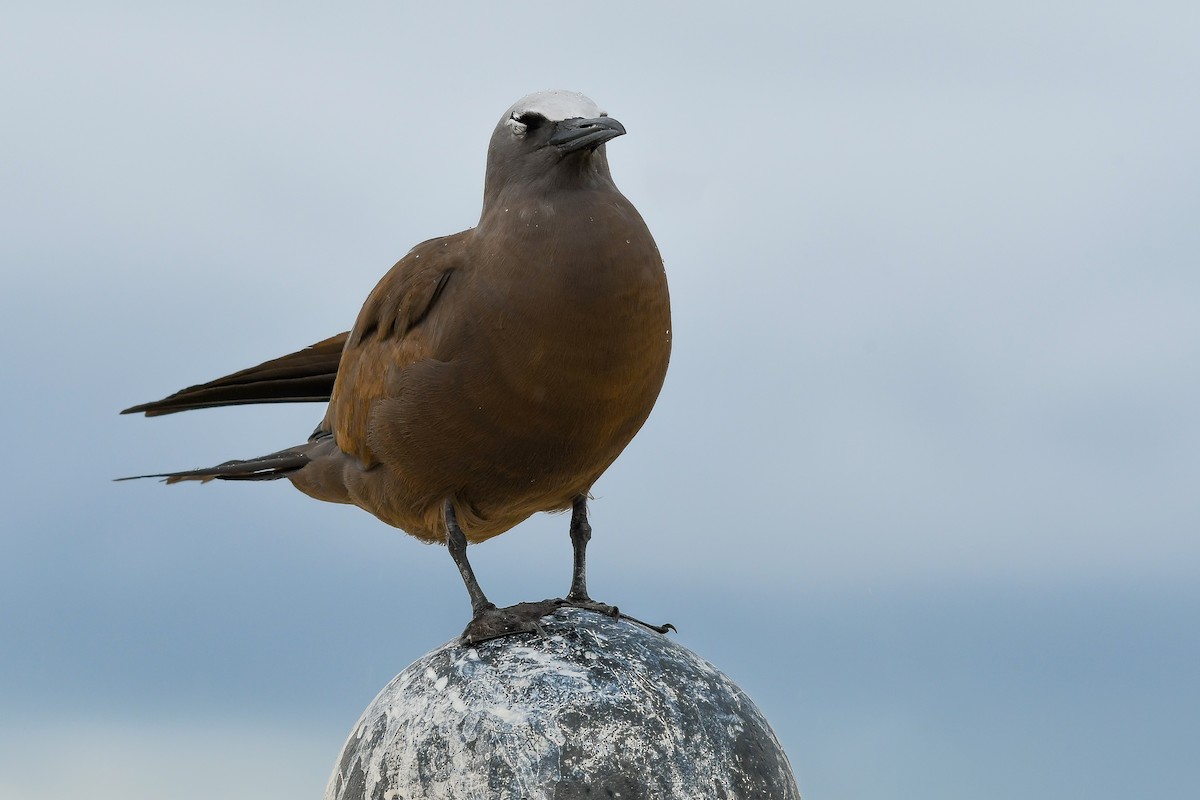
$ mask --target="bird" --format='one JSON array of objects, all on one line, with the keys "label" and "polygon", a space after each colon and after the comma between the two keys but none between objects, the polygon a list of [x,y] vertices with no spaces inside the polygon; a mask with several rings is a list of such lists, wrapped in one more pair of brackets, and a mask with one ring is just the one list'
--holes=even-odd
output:
[{"label": "bird", "polygon": [[[301,492],[322,501],[354,505],[422,541],[446,545],[469,595],[473,615],[461,638],[468,643],[541,629],[536,620],[565,605],[633,619],[589,596],[586,579],[590,489],[641,429],[664,386],[672,345],[669,291],[662,256],[643,218],[612,180],[605,144],[627,132],[624,126],[582,93],[549,89],[524,96],[503,113],[488,143],[482,211],[475,227],[417,244],[385,274],[366,299],[351,329],[288,355],[120,412],[155,416],[217,406],[289,402],[328,402],[323,419],[305,443],[257,458],[230,461],[208,468],[131,477],[184,481],[288,479]],[[497,608],[483,592],[467,557],[467,545],[492,539],[539,512],[568,511],[573,558],[569,591],[564,598]],[[674,627],[647,625],[664,633]]]}]

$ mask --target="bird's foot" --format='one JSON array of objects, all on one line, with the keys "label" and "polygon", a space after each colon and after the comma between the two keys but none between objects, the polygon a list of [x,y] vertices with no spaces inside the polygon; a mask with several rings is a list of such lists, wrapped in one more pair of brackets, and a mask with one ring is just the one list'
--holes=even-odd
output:
[{"label": "bird's foot", "polygon": [[533,603],[520,603],[509,607],[499,608],[490,604],[477,612],[462,634],[461,639],[464,644],[475,644],[489,640],[521,633],[535,633],[542,637],[546,634],[539,623],[540,619],[553,613],[559,607],[553,600]]},{"label": "bird's foot", "polygon": [[545,631],[539,623],[539,619],[551,615],[561,607],[577,608],[602,614],[611,618],[628,620],[661,634],[677,630],[673,624],[654,625],[623,613],[615,606],[598,602],[588,598],[574,598],[569,597],[533,602],[525,602],[502,608],[490,605],[477,612],[462,634],[461,639],[464,644],[472,645],[489,640],[522,633],[533,633],[545,637]]},{"label": "bird's foot", "polygon": [[578,608],[602,614],[615,619],[624,619],[630,621],[661,634],[665,634],[669,631],[678,632],[673,624],[654,625],[621,612],[618,607],[593,600],[589,597],[574,597],[569,594],[567,598],[561,598],[551,601],[559,607],[565,607]]}]

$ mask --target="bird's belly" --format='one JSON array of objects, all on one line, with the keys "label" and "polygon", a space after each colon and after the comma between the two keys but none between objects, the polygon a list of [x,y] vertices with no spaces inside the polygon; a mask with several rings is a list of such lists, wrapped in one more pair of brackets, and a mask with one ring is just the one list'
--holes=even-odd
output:
[{"label": "bird's belly", "polygon": [[606,357],[527,350],[523,361],[482,348],[473,351],[487,356],[468,363],[443,362],[422,368],[423,374],[409,385],[422,387],[380,405],[371,426],[384,434],[377,439],[387,446],[376,448],[381,464],[363,473],[362,485],[377,484],[377,490],[358,492],[354,502],[392,524],[429,541],[443,539],[442,506],[450,498],[469,541],[481,541],[505,531],[537,512],[568,509],[574,497],[585,492],[623,450],[647,418],[661,386],[666,366],[666,352],[637,352],[631,359],[620,353]]},{"label": "bird's belly", "polygon": [[521,519],[536,511],[567,508],[574,496],[586,491],[627,445],[648,416],[662,380],[638,364],[618,367],[561,359],[548,369],[523,371],[521,379],[484,381],[470,394],[472,408],[463,410],[471,416],[472,437],[480,457],[469,471],[460,494],[486,517],[503,516],[519,511]]}]

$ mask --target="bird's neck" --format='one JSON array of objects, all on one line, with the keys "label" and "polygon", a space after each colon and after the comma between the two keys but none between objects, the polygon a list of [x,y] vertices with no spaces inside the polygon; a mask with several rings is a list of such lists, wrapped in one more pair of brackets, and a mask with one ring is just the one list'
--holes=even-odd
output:
[{"label": "bird's neck", "polygon": [[[519,187],[507,187],[486,199],[477,230],[481,235],[498,234],[518,228],[532,228],[526,233],[536,234],[540,226],[553,226],[560,220],[577,221],[601,213],[611,213],[614,207],[628,206],[628,202],[610,181],[597,181],[581,185],[553,187],[549,189],[534,191]],[[541,232],[548,235],[551,230],[547,229]]]},{"label": "bird's neck", "polygon": [[484,200],[479,227],[487,226],[491,222],[506,224],[512,213],[537,213],[546,215],[551,206],[565,209],[596,201],[598,193],[609,192],[620,197],[607,166],[605,155],[602,148],[596,152],[581,152],[567,156],[550,168],[538,170],[518,169],[503,161],[489,160],[484,189]]}]

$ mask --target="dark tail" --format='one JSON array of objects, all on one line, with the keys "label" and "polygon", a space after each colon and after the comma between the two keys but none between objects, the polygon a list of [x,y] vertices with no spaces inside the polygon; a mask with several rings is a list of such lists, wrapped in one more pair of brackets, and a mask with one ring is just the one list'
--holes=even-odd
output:
[{"label": "dark tail", "polygon": [[[149,417],[194,409],[245,404],[300,402],[328,402],[331,396],[343,349],[350,332],[345,332],[293,353],[203,384],[188,387],[161,400],[134,406],[124,410],[121,414],[142,413]],[[250,464],[255,462],[230,462],[230,464]]]},{"label": "dark tail", "polygon": [[190,480],[205,482],[215,479],[226,480],[272,480],[280,478],[302,468],[311,461],[308,451],[317,444],[317,439],[304,445],[253,459],[228,461],[214,467],[169,473],[132,476],[115,479],[119,481],[147,478],[163,478],[167,484]]}]

